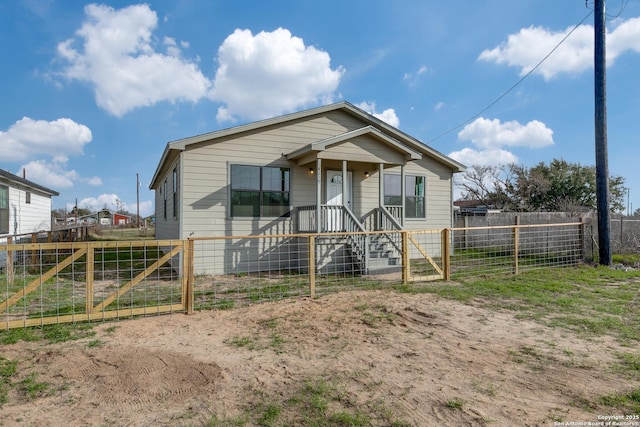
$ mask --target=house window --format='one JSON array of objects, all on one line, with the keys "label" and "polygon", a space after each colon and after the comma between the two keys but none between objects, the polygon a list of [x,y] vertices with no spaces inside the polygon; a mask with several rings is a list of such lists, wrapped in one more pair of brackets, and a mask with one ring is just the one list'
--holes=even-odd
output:
[{"label": "house window", "polygon": [[425,206],[425,176],[417,176],[407,175],[405,178],[405,187],[406,191],[405,202],[405,218],[425,218],[426,211]]},{"label": "house window", "polygon": [[230,213],[232,217],[271,217],[288,216],[290,211],[290,168],[242,165],[231,165],[231,209]]},{"label": "house window", "polygon": [[31,202],[31,192],[27,191],[26,194],[25,198],[26,204],[30,204]]},{"label": "house window", "polygon": [[9,196],[8,187],[0,185],[0,234],[9,234]]},{"label": "house window", "polygon": [[163,201],[163,217],[166,221],[167,217],[167,181],[165,178],[165,180],[162,187]]},{"label": "house window", "polygon": [[177,168],[174,168],[173,171],[173,218],[177,218],[178,209],[177,200],[177,191],[178,181],[177,172]]},{"label": "house window", "polygon": [[[405,217],[409,219],[416,218],[425,218],[426,214],[425,203],[425,176],[405,175]],[[402,206],[401,175],[384,175],[384,202],[385,206]]]}]

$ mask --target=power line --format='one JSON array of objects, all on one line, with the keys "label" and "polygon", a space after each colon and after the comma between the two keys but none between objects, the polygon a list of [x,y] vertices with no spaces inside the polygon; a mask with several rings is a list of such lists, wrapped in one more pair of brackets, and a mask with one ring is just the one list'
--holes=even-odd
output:
[{"label": "power line", "polygon": [[528,77],[554,53],[575,30],[583,24],[585,20],[591,16],[594,12],[592,9],[578,24],[576,24],[570,32],[566,34],[564,38],[543,58],[536,65],[514,84],[496,99],[480,111],[468,119],[443,133],[426,142],[427,145],[439,139],[460,128],[478,117],[495,105]]}]

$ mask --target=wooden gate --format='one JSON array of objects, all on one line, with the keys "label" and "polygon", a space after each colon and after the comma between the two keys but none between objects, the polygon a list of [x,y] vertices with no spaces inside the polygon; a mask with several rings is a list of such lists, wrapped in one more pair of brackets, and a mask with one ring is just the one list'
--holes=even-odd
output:
[{"label": "wooden gate", "polygon": [[151,241],[11,244],[0,245],[0,254],[4,254],[4,261],[0,268],[0,328],[9,328],[127,317],[185,311],[189,310],[189,282],[190,260],[189,241],[173,240]]},{"label": "wooden gate", "polygon": [[[444,235],[440,230],[425,230],[423,231],[403,231],[403,254],[404,282],[418,282],[438,280],[445,278],[446,270],[445,264],[447,257],[443,255],[448,251]],[[432,252],[436,246],[439,250],[439,256],[442,266],[431,256],[425,246],[429,246]],[[412,260],[412,253],[417,253],[417,257]],[[414,266],[420,262],[420,267]],[[412,269],[412,261],[414,265]]]}]

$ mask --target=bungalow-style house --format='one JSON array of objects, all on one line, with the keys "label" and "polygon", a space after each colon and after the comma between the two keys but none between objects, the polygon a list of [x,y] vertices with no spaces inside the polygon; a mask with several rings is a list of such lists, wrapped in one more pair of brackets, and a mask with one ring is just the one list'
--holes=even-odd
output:
[{"label": "bungalow-style house", "polygon": [[0,169],[0,239],[7,236],[24,234],[51,229],[52,196],[58,196],[59,193],[36,183]]},{"label": "bungalow-style house", "polygon": [[[410,229],[417,230],[452,227],[453,174],[466,170],[463,165],[347,102],[346,101],[170,142],[166,146],[150,184],[155,193],[156,239],[184,239],[190,237],[268,235]],[[263,268],[257,260],[277,254],[279,267],[284,268],[304,268],[303,261],[297,259],[298,250],[288,250],[282,246],[301,244],[293,239],[277,240],[280,249],[264,244],[259,249],[239,247],[246,243],[229,244],[225,251],[237,251],[236,255],[226,254],[211,267],[202,259],[196,259],[195,272],[228,273]],[[363,247],[371,242],[344,233],[342,239],[326,239],[327,247],[320,251],[329,259],[354,259],[362,272],[372,271],[369,251]]]}]

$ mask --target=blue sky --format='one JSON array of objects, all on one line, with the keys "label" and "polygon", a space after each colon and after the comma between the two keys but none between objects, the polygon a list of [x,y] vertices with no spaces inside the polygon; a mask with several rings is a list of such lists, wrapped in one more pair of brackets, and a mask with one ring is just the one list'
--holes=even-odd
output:
[{"label": "blue sky", "polygon": [[[136,173],[140,180],[140,215],[153,213],[153,193],[147,189],[166,142],[342,100],[355,104],[468,166],[517,162],[527,166],[560,158],[585,165],[595,165],[593,81],[593,25],[592,2],[581,0],[463,0],[452,2],[424,0],[275,1],[181,0],[94,3],[62,0],[0,0],[0,42],[4,55],[0,69],[0,168],[21,175],[24,168],[27,178],[61,192],[54,200],[54,208],[78,206],[94,209],[123,207],[136,213]],[[632,209],[640,206],[640,0],[609,0],[607,7],[607,72],[609,172],[625,177]],[[564,36],[586,17],[582,25],[537,69],[492,107],[478,114],[510,88],[556,46]]]}]

